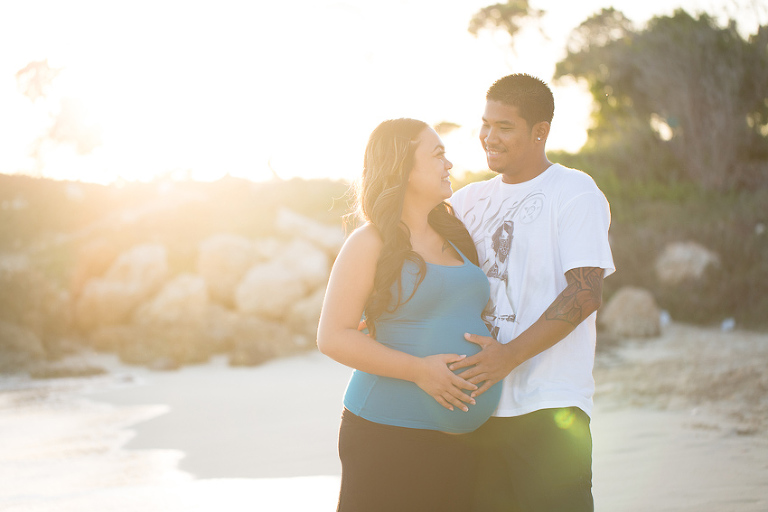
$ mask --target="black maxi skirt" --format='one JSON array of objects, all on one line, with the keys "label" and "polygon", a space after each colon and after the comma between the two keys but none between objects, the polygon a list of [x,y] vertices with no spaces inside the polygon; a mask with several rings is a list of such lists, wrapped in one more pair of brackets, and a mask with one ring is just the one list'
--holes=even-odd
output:
[{"label": "black maxi skirt", "polygon": [[437,431],[391,426],[368,421],[344,409],[339,434],[339,451],[342,467],[341,487],[337,512],[423,512],[427,511],[466,512],[471,511],[474,488],[475,466],[475,449],[467,442],[468,436],[449,434]]}]

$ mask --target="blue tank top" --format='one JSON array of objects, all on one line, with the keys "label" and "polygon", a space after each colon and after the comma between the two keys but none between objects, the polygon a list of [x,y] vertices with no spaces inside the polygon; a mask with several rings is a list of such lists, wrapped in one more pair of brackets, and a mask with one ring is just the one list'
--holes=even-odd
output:
[{"label": "blue tank top", "polygon": [[[464,332],[488,336],[488,330],[480,315],[489,300],[489,282],[484,272],[472,263],[459,251],[464,263],[455,267],[426,263],[426,274],[413,296],[394,311],[382,314],[376,323],[376,340],[394,349],[420,357],[444,353],[474,355],[480,347],[463,339]],[[487,420],[496,408],[501,392],[500,382],[476,399],[476,405],[469,405],[469,413],[456,408],[452,411],[443,407],[413,382],[379,376],[355,370],[348,385],[344,399],[344,406],[353,413],[370,421],[395,426],[459,433],[471,432]],[[418,279],[418,265],[406,260],[402,272],[402,300],[409,298]],[[393,286],[393,297],[397,297],[397,282]]]}]

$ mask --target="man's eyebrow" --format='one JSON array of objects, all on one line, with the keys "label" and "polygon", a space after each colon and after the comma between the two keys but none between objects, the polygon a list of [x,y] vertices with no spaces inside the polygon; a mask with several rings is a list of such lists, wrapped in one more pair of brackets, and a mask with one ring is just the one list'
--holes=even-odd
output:
[{"label": "man's eyebrow", "polygon": [[514,121],[502,119],[503,120],[499,120],[494,123],[490,123],[484,116],[481,120],[485,123],[490,124],[498,124],[503,125],[514,126]]},{"label": "man's eyebrow", "polygon": [[445,150],[445,146],[442,144],[437,144],[433,150],[433,152],[436,151],[443,151]]}]

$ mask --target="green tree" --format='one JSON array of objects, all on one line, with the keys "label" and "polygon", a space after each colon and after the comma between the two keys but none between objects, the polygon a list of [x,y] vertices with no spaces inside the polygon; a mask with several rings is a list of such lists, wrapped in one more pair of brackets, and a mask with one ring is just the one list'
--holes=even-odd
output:
[{"label": "green tree", "polygon": [[[635,175],[657,171],[647,164],[659,163],[669,154],[684,175],[706,189],[723,190],[740,186],[768,186],[768,27],[760,27],[757,33],[746,39],[740,35],[733,20],[722,28],[706,13],[695,17],[680,9],[671,16],[654,17],[644,29],[639,30],[621,13],[613,9],[605,9],[578,26],[569,37],[567,57],[557,65],[555,78],[571,77],[586,80],[596,104],[588,145],[595,151],[600,145],[606,150],[631,156],[638,163],[624,162]],[[650,158],[635,159],[639,152]]]},{"label": "green tree", "polygon": [[523,25],[523,21],[527,18],[537,19],[544,15],[545,11],[531,8],[529,4],[528,0],[509,0],[504,3],[499,3],[482,8],[478,12],[474,14],[470,22],[468,30],[472,35],[477,36],[481,29],[502,29],[514,38],[521,29]]}]

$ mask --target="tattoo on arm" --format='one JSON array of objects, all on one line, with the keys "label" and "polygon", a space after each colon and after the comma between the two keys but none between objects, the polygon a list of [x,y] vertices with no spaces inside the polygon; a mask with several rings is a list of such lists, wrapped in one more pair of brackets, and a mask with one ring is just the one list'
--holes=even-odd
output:
[{"label": "tattoo on arm", "polygon": [[550,320],[561,320],[567,322],[575,327],[591,314],[598,309],[601,303],[603,272],[601,268],[586,267],[569,270],[565,275],[568,284],[565,289],[555,300],[545,313],[545,319]]}]

